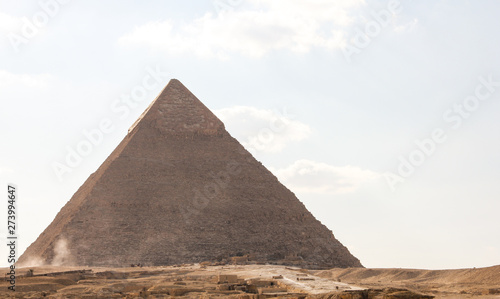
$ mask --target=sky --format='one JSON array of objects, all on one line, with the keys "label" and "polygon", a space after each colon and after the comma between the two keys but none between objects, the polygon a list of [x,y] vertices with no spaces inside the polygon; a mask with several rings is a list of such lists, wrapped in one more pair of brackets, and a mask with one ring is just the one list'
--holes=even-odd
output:
[{"label": "sky", "polygon": [[[23,252],[51,222],[57,213],[126,135],[128,129],[170,80],[176,77],[225,123],[227,130],[280,179],[365,267],[443,269],[500,265],[500,183],[500,34],[500,1],[458,1],[280,0],[135,1],[131,0],[87,1],[70,0],[0,1],[0,184],[4,190],[0,218],[6,225],[8,184],[17,186],[17,257]],[[0,246],[0,266],[8,266],[8,247]],[[0,238],[7,243],[7,225],[0,226]]]}]

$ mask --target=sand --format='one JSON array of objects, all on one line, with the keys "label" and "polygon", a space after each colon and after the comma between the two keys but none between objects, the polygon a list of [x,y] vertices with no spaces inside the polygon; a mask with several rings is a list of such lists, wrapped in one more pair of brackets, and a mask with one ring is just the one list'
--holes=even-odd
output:
[{"label": "sand", "polygon": [[[478,269],[444,270],[439,271],[404,269],[361,269],[357,268],[322,270],[308,270],[292,267],[273,265],[220,265],[214,266],[195,264],[190,265],[159,267],[96,268],[72,267],[32,267],[34,276],[26,277],[29,268],[17,268],[16,293],[8,290],[8,281],[0,282],[0,297],[5,298],[167,298],[174,296],[181,296],[187,298],[269,298],[275,297],[288,298],[404,298],[446,298],[500,298],[500,266]],[[238,282],[228,283],[217,283],[218,275],[237,275]],[[5,274],[8,268],[3,268]],[[258,292],[265,293],[258,296]]]}]

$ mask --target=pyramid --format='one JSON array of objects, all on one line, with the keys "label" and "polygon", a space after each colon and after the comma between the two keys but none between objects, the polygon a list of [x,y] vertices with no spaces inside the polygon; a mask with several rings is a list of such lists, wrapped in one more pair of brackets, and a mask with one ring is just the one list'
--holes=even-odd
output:
[{"label": "pyramid", "polygon": [[235,259],[301,266],[311,268],[346,267],[362,267],[359,261],[334,236],[330,230],[320,223],[286,187],[225,130],[224,124],[185,87],[177,79],[172,79],[160,94],[133,125],[124,139],[98,169],[85,182],[60,211],[53,221],[19,259],[19,264],[42,263],[56,265],[105,266],[121,267],[133,264],[152,265],[169,265],[210,261],[230,261]]}]

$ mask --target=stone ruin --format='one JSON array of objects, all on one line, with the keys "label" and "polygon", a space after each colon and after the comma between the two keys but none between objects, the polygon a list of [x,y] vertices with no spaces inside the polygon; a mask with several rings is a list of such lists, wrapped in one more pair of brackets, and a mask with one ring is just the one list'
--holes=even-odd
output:
[{"label": "stone ruin", "polygon": [[289,189],[283,185],[233,137],[227,132],[222,122],[187,89],[177,80],[173,79],[133,125],[124,139],[103,163],[84,183],[60,211],[53,221],[19,259],[19,264],[29,265],[35,263],[66,265],[127,267],[132,264],[149,266],[209,262],[219,263],[234,262],[283,264],[309,268],[362,267],[361,263],[334,236],[331,231],[317,220]]}]

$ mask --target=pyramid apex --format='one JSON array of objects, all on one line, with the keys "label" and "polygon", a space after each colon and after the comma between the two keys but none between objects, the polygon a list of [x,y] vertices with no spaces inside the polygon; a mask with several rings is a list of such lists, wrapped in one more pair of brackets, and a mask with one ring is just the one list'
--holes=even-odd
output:
[{"label": "pyramid apex", "polygon": [[169,82],[164,89],[129,130],[130,133],[135,127],[140,126],[145,123],[156,128],[165,134],[184,135],[200,134],[205,135],[217,135],[222,134],[225,130],[224,124],[193,94],[177,79],[173,78]]}]

